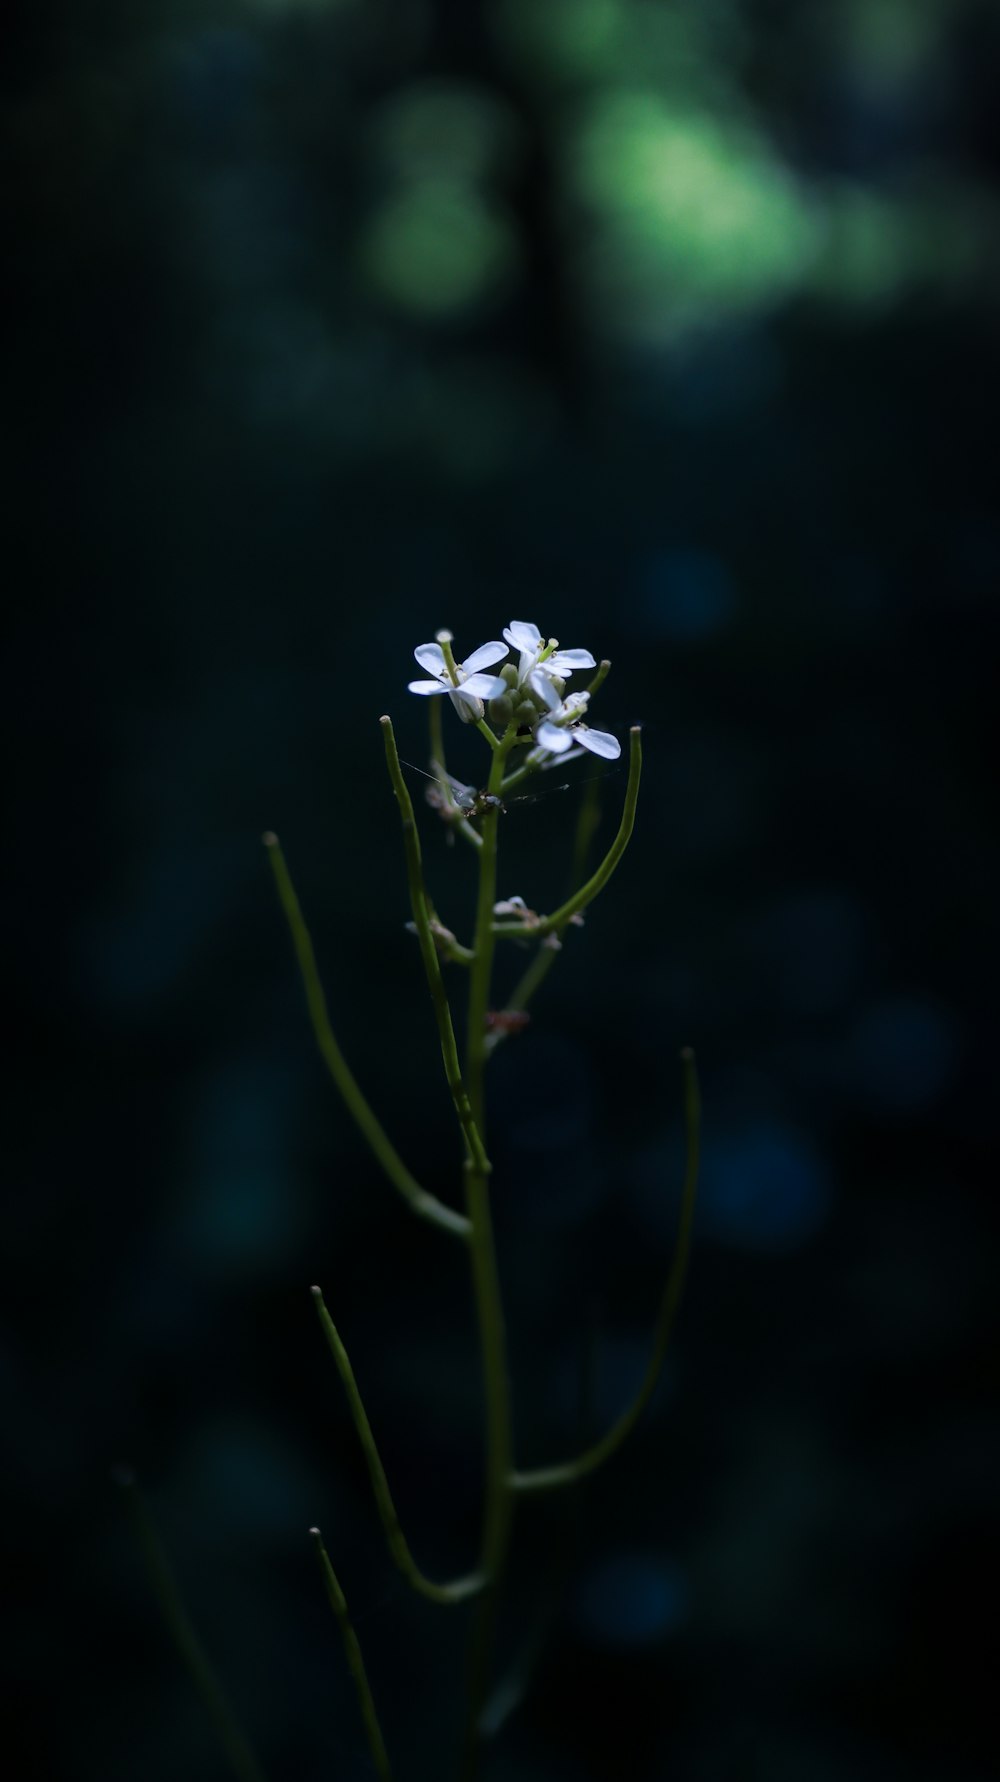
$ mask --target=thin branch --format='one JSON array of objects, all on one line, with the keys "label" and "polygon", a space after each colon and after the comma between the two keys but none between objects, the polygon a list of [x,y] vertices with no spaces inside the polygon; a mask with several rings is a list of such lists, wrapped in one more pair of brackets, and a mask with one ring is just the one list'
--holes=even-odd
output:
[{"label": "thin branch", "polygon": [[[600,821],[598,788],[603,776],[597,775],[586,780],[577,818],[572,860],[568,883],[570,893],[578,887],[585,871],[591,843]],[[504,1004],[505,1010],[514,1012],[525,1011],[552,968],[561,950],[561,939],[570,923],[568,919],[552,937],[539,945],[533,958]],[[487,1055],[491,1055],[507,1036],[505,1029],[500,1025],[487,1036]]]},{"label": "thin branch", "polygon": [[279,894],[290,929],[307,998],[309,1012],[319,1049],[346,1107],[391,1182],[418,1216],[462,1239],[468,1239],[469,1223],[465,1216],[449,1208],[420,1186],[402,1161],[352,1074],[333,1032],[311,938],[277,837],[270,831],[263,838],[271,862]]},{"label": "thin branch", "polygon": [[378,1775],[385,1782],[392,1782],[390,1766],[359,1643],[350,1618],[345,1596],[322,1539],[320,1528],[314,1527],[309,1532],[314,1544],[329,1600],[339,1626],[348,1665],[357,1694],[373,1762]]},{"label": "thin branch", "polygon": [[374,1437],[346,1349],[326,1306],[320,1288],[314,1285],[311,1290],[321,1324],[343,1385],[368,1468],[374,1495],[392,1557],[415,1590],[432,1601],[447,1604],[459,1602],[477,1594],[484,1587],[481,1574],[473,1574],[448,1583],[437,1583],[425,1576],[414,1560],[403,1534]]},{"label": "thin branch", "polygon": [[694,1053],[687,1047],[681,1053],[683,1074],[686,1134],[686,1168],[678,1232],[671,1265],[657,1315],[652,1351],[643,1380],[633,1401],[601,1439],[575,1459],[564,1463],[512,1475],[514,1488],[519,1493],[538,1492],[571,1484],[597,1469],[621,1446],[641,1415],[655,1391],[679,1306],[689,1259],[699,1164],[700,1138],[700,1099]]},{"label": "thin branch", "polygon": [[603,861],[589,880],[552,914],[528,926],[517,923],[496,923],[492,931],[498,936],[534,939],[540,940],[564,926],[572,916],[585,908],[603,889],[612,875],[628,844],[634,824],[642,765],[641,732],[637,725],[630,730],[630,751],[629,774],[622,817],[618,832]]},{"label": "thin branch", "polygon": [[471,1103],[463,1080],[449,1004],[442,977],[423,880],[420,846],[412,802],[399,760],[391,719],[384,715],[380,720],[388,769],[400,812],[412,912],[437,1024],[446,1077],[466,1144],[468,1156],[482,1173],[488,1174],[491,1167],[474,1117]]},{"label": "thin branch", "polygon": [[151,1585],[169,1634],[213,1722],[234,1774],[242,1782],[264,1782],[264,1777],[247,1739],[207,1656],[183,1602],[158,1533],[133,1473],[127,1468],[115,1472],[115,1481],[123,1491]]},{"label": "thin branch", "polygon": [[611,659],[602,659],[586,690],[589,696],[593,697],[603,684],[611,668]]}]

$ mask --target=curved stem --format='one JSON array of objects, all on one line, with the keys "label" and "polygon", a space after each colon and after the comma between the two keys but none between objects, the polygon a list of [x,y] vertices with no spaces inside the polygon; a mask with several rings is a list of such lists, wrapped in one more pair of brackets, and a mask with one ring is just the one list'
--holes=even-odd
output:
[{"label": "curved stem", "polygon": [[290,929],[307,998],[307,1004],[319,1050],[346,1107],[388,1177],[419,1217],[456,1236],[469,1237],[468,1219],[449,1208],[420,1186],[400,1158],[351,1072],[333,1032],[311,938],[277,837],[270,831],[263,838],[271,862],[279,895]]},{"label": "curved stem", "polygon": [[636,725],[630,732],[630,751],[629,774],[622,817],[618,832],[606,856],[590,879],[552,914],[532,924],[530,928],[518,923],[493,923],[493,935],[541,940],[567,923],[571,917],[592,902],[610,879],[628,844],[634,824],[642,765],[641,732]]},{"label": "curved stem", "polygon": [[326,1306],[320,1288],[314,1285],[311,1290],[321,1324],[343,1385],[368,1468],[374,1495],[392,1557],[415,1590],[432,1601],[448,1605],[466,1600],[483,1589],[482,1575],[474,1574],[443,1584],[428,1579],[416,1564],[403,1534],[374,1437],[346,1349]]},{"label": "curved stem", "polygon": [[423,880],[420,847],[411,798],[401,768],[390,717],[384,715],[381,720],[387,765],[401,817],[411,907],[437,1024],[446,1077],[466,1145],[468,1156],[483,1173],[489,1174],[490,1166],[462,1075],[451,1015],[433,934]]},{"label": "curved stem", "polygon": [[313,1527],[309,1532],[315,1546],[328,1597],[339,1626],[348,1664],[358,1697],[374,1767],[382,1782],[391,1782],[391,1771],[359,1643],[348,1610],[345,1596],[322,1539],[320,1528]]},{"label": "curved stem", "polygon": [[157,1531],[133,1474],[127,1468],[115,1474],[116,1481],[124,1492],[151,1584],[167,1629],[212,1720],[238,1782],[264,1782],[263,1774],[221,1685],[210,1663],[183,1602]]},{"label": "curved stem", "polygon": [[[598,785],[602,776],[594,776],[586,781],[577,819],[569,881],[570,892],[576,889],[584,874],[591,843],[600,820]],[[568,924],[568,919],[549,940],[540,944],[527,968],[506,1000],[505,1009],[511,1011],[525,1011],[534,995],[551,970],[561,949],[561,938]],[[490,1057],[507,1036],[503,1027],[497,1027],[487,1037],[487,1053]]]},{"label": "curved stem", "polygon": [[641,1415],[655,1390],[680,1302],[690,1251],[699,1164],[700,1134],[700,1100],[694,1052],[686,1047],[681,1054],[683,1071],[686,1135],[686,1165],[679,1226],[671,1265],[657,1315],[652,1351],[643,1380],[633,1401],[601,1439],[572,1461],[540,1469],[513,1474],[512,1484],[517,1493],[538,1492],[571,1484],[595,1470],[621,1446]]}]

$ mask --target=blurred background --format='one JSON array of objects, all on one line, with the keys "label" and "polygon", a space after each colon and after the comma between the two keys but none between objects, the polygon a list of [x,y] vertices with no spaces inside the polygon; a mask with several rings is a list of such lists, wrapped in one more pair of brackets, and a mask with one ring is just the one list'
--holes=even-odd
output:
[{"label": "blurred background", "polygon": [[[458,1248],[412,1219],[366,1153],[321,1070],[259,835],[277,828],[312,926],[335,1021],[355,1069],[417,1175],[454,1200],[458,1154],[407,913],[400,840],[376,719],[391,711],[405,757],[426,764],[426,706],[406,693],[414,646],[450,625],[461,657],[518,617],[615,664],[592,715],[607,730],[643,722],[647,764],[634,846],[539,995],[531,1028],[492,1064],[496,1213],[523,1463],[560,1458],[613,1415],[637,1381],[672,1239],[682,1161],[678,1047],[697,1047],[705,1097],[705,1163],[693,1271],[666,1381],[630,1448],[574,1501],[524,1507],[501,1658],[527,1633],[538,1652],[533,1687],[490,1753],[485,1782],[885,1782],[984,1779],[998,1459],[993,1400],[994,797],[986,766],[1000,536],[995,489],[1000,13],[986,0],[101,0],[35,0],[8,32],[4,69],[8,278],[9,908],[13,1034],[4,1480],[17,1776],[222,1782],[225,1760],[158,1621],[109,1469],[136,1466],[189,1604],[272,1782],[370,1775],[358,1714],[304,1531],[321,1523],[353,1608],[400,1782],[441,1782],[455,1749],[464,1616],[412,1599],[384,1552],[355,1437],[307,1292],[319,1280],[349,1345],[415,1555],[435,1575],[468,1568],[477,1540],[481,1410],[468,1287]],[[561,894],[575,793],[507,814],[500,888],[545,909]],[[468,933],[473,863],[426,814],[426,867],[443,916]],[[447,711],[452,768],[480,783],[483,745]],[[625,786],[621,772],[599,784],[607,843]]]}]

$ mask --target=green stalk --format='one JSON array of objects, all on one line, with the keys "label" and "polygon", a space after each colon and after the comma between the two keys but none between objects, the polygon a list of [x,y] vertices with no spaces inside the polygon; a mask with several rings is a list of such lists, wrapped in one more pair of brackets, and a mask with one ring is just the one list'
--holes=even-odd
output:
[{"label": "green stalk", "polygon": [[[471,1638],[468,1705],[461,1774],[464,1782],[471,1782],[476,1773],[481,1736],[480,1724],[488,1688],[500,1580],[506,1560],[513,1506],[511,1483],[513,1461],[510,1394],[506,1356],[506,1336],[491,1217],[487,1174],[470,1161],[465,1168],[466,1208],[471,1227],[470,1253],[481,1349],[486,1410],[486,1473],[481,1568],[486,1586],[476,1605]],[[473,964],[470,968],[467,1046],[467,1080],[478,1127],[483,1130],[487,1024],[494,946],[493,911],[496,895],[498,809],[484,812]],[[504,762],[517,734],[511,726],[494,754],[487,790],[496,795],[502,781]]]},{"label": "green stalk", "polygon": [[487,1179],[466,1163],[466,1206],[472,1226],[471,1260],[480,1339],[486,1407],[486,1467],[483,1536],[480,1565],[485,1584],[475,1608],[470,1649],[467,1714],[461,1782],[470,1782],[476,1772],[480,1739],[480,1721],[488,1690],[500,1581],[506,1560],[513,1509],[513,1464],[510,1391],[507,1372],[505,1328],[489,1202]]},{"label": "green stalk", "polygon": [[[594,776],[586,782],[578,813],[569,881],[570,893],[577,888],[585,871],[591,843],[600,820],[598,784],[601,776]],[[542,943],[505,1003],[505,1009],[511,1011],[525,1011],[535,994],[551,970],[561,949],[551,944],[553,938],[560,940],[568,924],[567,920],[547,943]],[[487,1052],[489,1057],[507,1036],[501,1027],[487,1035]]]},{"label": "green stalk", "polygon": [[348,1665],[356,1690],[375,1769],[382,1782],[392,1782],[390,1766],[359,1643],[351,1620],[343,1590],[327,1553],[319,1528],[314,1527],[309,1532],[314,1543],[328,1597],[340,1630]]},{"label": "green stalk", "polygon": [[210,1663],[183,1602],[157,1531],[133,1474],[127,1468],[115,1473],[116,1481],[125,1493],[129,1511],[143,1556],[150,1581],[168,1632],[213,1722],[233,1773],[240,1782],[264,1782],[263,1774],[221,1685]]},{"label": "green stalk", "polygon": [[629,774],[622,817],[619,830],[606,856],[590,879],[552,914],[528,926],[520,923],[493,923],[493,935],[541,940],[564,926],[572,916],[592,902],[610,879],[627,846],[633,830],[642,766],[641,736],[639,726],[630,730],[630,751]]},{"label": "green stalk", "polygon": [[623,1443],[645,1409],[657,1384],[679,1307],[689,1259],[699,1166],[700,1136],[700,1098],[694,1052],[686,1047],[681,1055],[684,1084],[686,1139],[686,1166],[679,1225],[671,1265],[658,1312],[651,1354],[643,1380],[632,1402],[602,1438],[572,1461],[513,1475],[512,1484],[517,1493],[539,1492],[572,1484],[600,1467]]},{"label": "green stalk", "polygon": [[386,1175],[418,1216],[455,1236],[466,1238],[470,1234],[466,1217],[449,1208],[420,1186],[400,1158],[351,1072],[333,1032],[311,938],[277,837],[270,831],[263,838],[275,876],[278,892],[290,929],[305,990],[310,1017],[319,1049],[344,1103]]},{"label": "green stalk", "polygon": [[590,697],[594,696],[603,684],[611,668],[611,659],[602,659],[598,665],[595,673],[586,689]]},{"label": "green stalk", "polygon": [[446,1078],[466,1145],[467,1155],[481,1171],[488,1174],[490,1167],[462,1075],[451,1015],[434,938],[423,880],[420,846],[412,802],[399,760],[391,719],[384,715],[380,720],[388,769],[400,812],[411,907],[437,1024]]},{"label": "green stalk", "polygon": [[483,1578],[477,1573],[442,1585],[427,1578],[416,1564],[403,1534],[381,1459],[346,1349],[326,1306],[320,1288],[314,1285],[311,1290],[321,1324],[343,1385],[368,1468],[374,1496],[392,1557],[414,1589],[420,1594],[437,1603],[450,1604],[466,1600],[483,1588]]},{"label": "green stalk", "polygon": [[446,772],[446,763],[442,716],[442,698],[433,696],[428,699],[429,714],[430,756],[432,765],[435,761],[442,770]]}]

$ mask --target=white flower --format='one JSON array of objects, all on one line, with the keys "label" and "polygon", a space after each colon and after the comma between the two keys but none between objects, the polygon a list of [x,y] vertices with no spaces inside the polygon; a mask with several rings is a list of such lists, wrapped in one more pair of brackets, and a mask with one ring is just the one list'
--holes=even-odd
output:
[{"label": "white flower", "polygon": [[[547,644],[534,624],[513,620],[503,634],[511,646],[520,652],[517,685],[522,687],[539,664],[539,659]],[[590,651],[582,649],[561,650],[557,648],[540,666],[547,675],[565,678],[577,669],[592,668],[597,665]]]},{"label": "white flower", "polygon": [[492,641],[481,646],[457,667],[459,685],[453,684],[442,648],[438,642],[423,644],[415,648],[414,655],[419,664],[435,677],[431,680],[416,680],[408,683],[409,691],[426,696],[448,694],[461,715],[469,715],[468,707],[477,718],[483,715],[482,702],[507,693],[506,683],[499,677],[479,672],[508,655],[507,646],[499,641]]},{"label": "white flower", "polygon": [[547,708],[548,715],[542,718],[534,729],[534,738],[540,748],[554,755],[562,755],[574,748],[583,749],[610,760],[617,759],[621,753],[621,744],[613,735],[590,728],[580,720],[590,700],[586,692],[575,693],[560,701],[542,666],[530,675],[530,687]]}]

